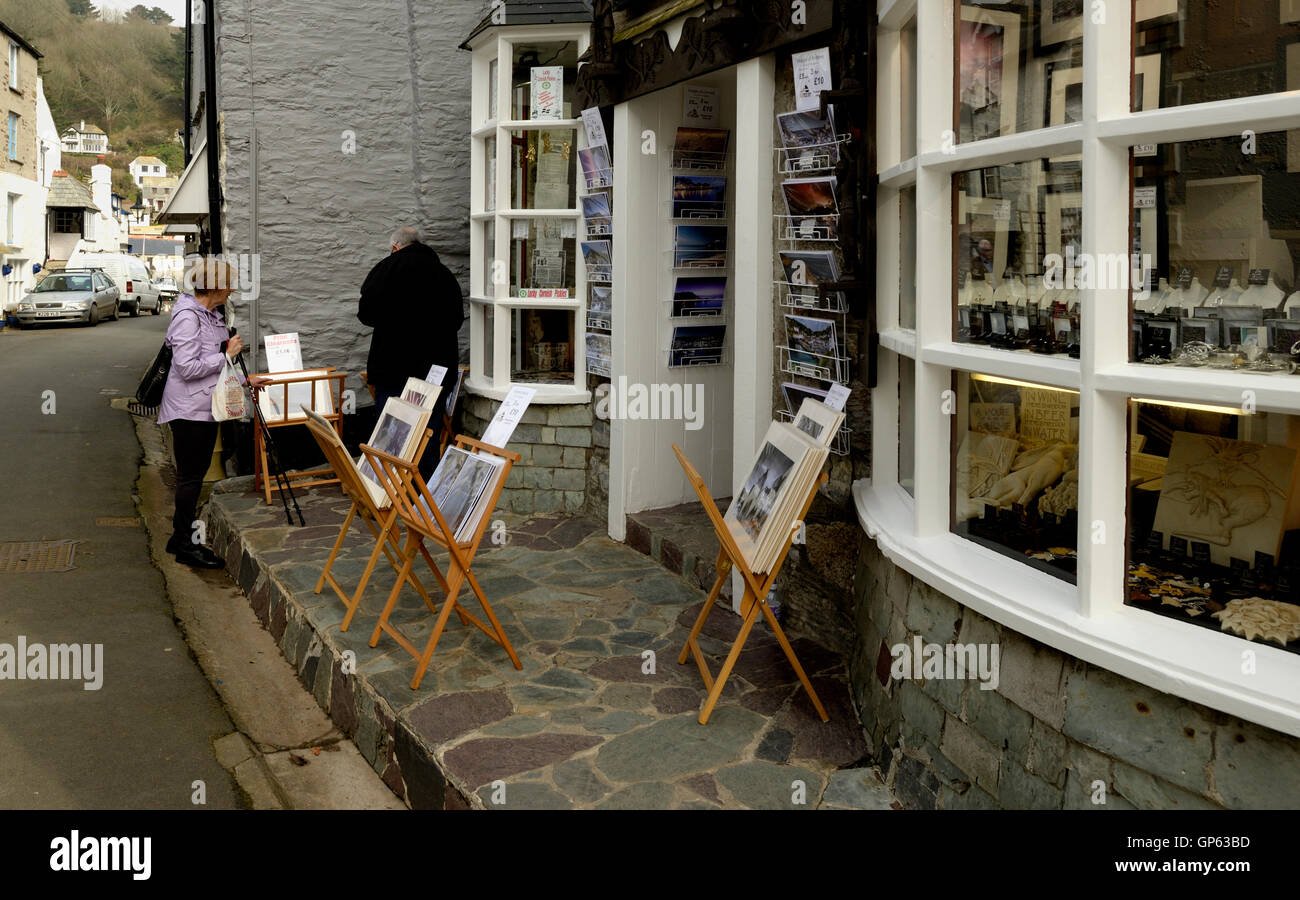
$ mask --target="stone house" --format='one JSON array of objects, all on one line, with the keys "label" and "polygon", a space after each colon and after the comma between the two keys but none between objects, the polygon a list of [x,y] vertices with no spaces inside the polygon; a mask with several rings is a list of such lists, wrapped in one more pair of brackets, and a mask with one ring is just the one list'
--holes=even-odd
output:
[{"label": "stone house", "polygon": [[39,131],[39,112],[45,103],[36,69],[42,54],[20,35],[0,22],[0,39],[6,47],[6,69],[7,89],[0,96],[0,118],[5,128],[4,152],[0,159],[0,261],[9,270],[0,278],[3,288],[0,302],[5,308],[14,307],[34,281],[33,264],[43,263],[45,256],[43,223],[46,188],[42,180],[43,153]]}]

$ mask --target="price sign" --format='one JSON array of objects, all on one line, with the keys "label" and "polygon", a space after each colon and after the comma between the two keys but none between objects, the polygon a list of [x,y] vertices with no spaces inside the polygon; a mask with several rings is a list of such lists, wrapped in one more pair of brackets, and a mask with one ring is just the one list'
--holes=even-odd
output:
[{"label": "price sign", "polygon": [[796,110],[803,112],[820,109],[820,92],[833,89],[830,62],[829,47],[791,55],[794,74],[796,102]]}]

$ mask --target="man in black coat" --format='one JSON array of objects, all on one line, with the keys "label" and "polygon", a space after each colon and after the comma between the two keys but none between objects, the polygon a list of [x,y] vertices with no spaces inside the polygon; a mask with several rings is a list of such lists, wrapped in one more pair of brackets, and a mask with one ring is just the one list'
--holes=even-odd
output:
[{"label": "man in black coat", "polygon": [[391,255],[374,266],[362,285],[358,316],[361,323],[374,328],[368,360],[368,380],[375,389],[377,406],[381,412],[389,396],[400,396],[408,377],[425,378],[434,363],[448,369],[440,397],[431,416],[430,428],[439,429],[444,399],[455,384],[459,359],[457,334],[464,320],[462,294],[458,281],[432,248],[420,242],[418,230],[401,226],[391,236]]}]

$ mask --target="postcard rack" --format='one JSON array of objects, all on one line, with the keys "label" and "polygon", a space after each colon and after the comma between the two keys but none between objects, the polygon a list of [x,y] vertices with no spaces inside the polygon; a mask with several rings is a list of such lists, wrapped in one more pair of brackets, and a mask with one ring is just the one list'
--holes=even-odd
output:
[{"label": "postcard rack", "polygon": [[586,373],[612,379],[612,371],[611,362],[608,358],[597,357],[589,354],[586,358]]},{"label": "postcard rack", "polygon": [[[760,613],[767,622],[822,721],[829,721],[829,717],[790,643],[766,601],[788,554],[796,532],[791,529],[769,573],[761,574],[750,571],[715,502],[702,479],[678,446],[674,444],[673,450],[712,524],[720,545],[715,565],[717,576],[678,658],[679,665],[686,664],[688,657],[693,657],[708,693],[698,717],[701,726],[707,723]],[[711,674],[698,641],[700,634],[734,566],[745,584],[740,609],[743,621],[716,678]],[[829,479],[822,471],[802,507],[797,521],[804,521],[819,490]]]},{"label": "postcard rack", "polygon": [[[285,377],[295,373],[260,373],[261,377],[275,378],[274,382],[254,389],[253,402],[261,403],[264,395],[279,412],[275,417],[263,415],[267,429],[305,425],[308,421],[306,414],[292,412],[289,407],[290,386],[310,384],[311,407],[334,427],[337,434],[342,435],[342,394],[347,374],[330,368],[304,370],[310,373],[297,378]],[[266,503],[272,504],[272,492],[279,492],[281,488],[270,475],[268,455],[263,428],[255,428],[253,432],[254,442],[254,490],[262,492]],[[284,473],[285,481],[299,487],[307,487],[338,483],[338,479],[331,467]],[[328,401],[329,407],[324,412],[316,409],[322,399]]]},{"label": "postcard rack", "polygon": [[[380,478],[392,504],[406,529],[407,539],[400,553],[402,563],[399,574],[368,643],[370,647],[376,647],[382,634],[387,634],[418,663],[409,687],[418,689],[452,611],[456,612],[462,624],[475,626],[505,650],[514,667],[521,671],[523,667],[472,570],[473,562],[512,466],[520,460],[519,454],[488,445],[461,434],[454,444],[468,453],[485,453],[502,458],[502,463],[490,487],[490,495],[480,519],[467,540],[458,540],[414,462],[408,462],[363,444],[361,450]],[[447,554],[447,573],[443,573],[426,550],[422,555],[445,595],[440,609],[426,596],[425,603],[436,620],[424,648],[418,649],[390,619],[399,595],[426,540]],[[488,619],[486,624],[468,611],[458,599],[461,591],[467,584]]]},{"label": "postcard rack", "polygon": [[613,187],[613,171],[612,167],[598,167],[590,170],[590,174],[585,176],[585,183],[588,193],[592,193],[601,189]]},{"label": "postcard rack", "polygon": [[779,305],[786,308],[807,311],[814,311],[838,314],[846,314],[848,310],[844,293],[837,291],[824,292],[819,290],[819,286],[815,284],[799,284],[788,281],[777,280],[773,282]]},{"label": "postcard rack", "polygon": [[[728,201],[701,201],[672,199],[663,202],[666,212],[665,219],[676,224],[728,224],[730,217],[730,205]],[[678,210],[678,207],[690,207]]]},{"label": "postcard rack", "polygon": [[789,374],[844,384],[848,383],[851,360],[847,357],[822,355],[796,349],[782,345],[777,348],[780,355],[780,370]]},{"label": "postcard rack", "polygon": [[773,150],[776,157],[778,175],[803,175],[834,170],[845,148],[851,142],[851,135],[838,133],[833,141],[816,142],[794,147],[774,146]]},{"label": "postcard rack", "polygon": [[[852,429],[846,424],[841,426],[830,446],[830,453],[841,456],[849,456],[851,451]],[[798,417],[787,410],[777,410],[778,417],[782,421],[793,424]]]},{"label": "postcard rack", "polygon": [[589,310],[587,314],[586,325],[588,330],[608,331],[612,331],[612,313],[594,313]]},{"label": "postcard rack", "polygon": [[824,243],[838,243],[839,214],[807,215],[774,214],[777,224],[777,240],[785,242],[795,242],[800,241]]},{"label": "postcard rack", "polygon": [[725,306],[721,308],[700,308],[696,313],[684,312],[674,314],[672,310],[673,304],[686,301],[671,299],[665,299],[660,302],[669,305],[668,319],[672,320],[699,321],[718,323],[730,320],[729,310]]},{"label": "postcard rack", "polygon": [[586,222],[585,235],[589,240],[607,239],[613,236],[612,224]]},{"label": "postcard rack", "polygon": [[606,264],[594,264],[586,263],[587,279],[588,283],[605,284],[612,284],[612,263]]},{"label": "postcard rack", "polygon": [[712,259],[688,260],[677,261],[675,254],[680,253],[698,252],[696,251],[681,251],[674,249],[667,249],[662,252],[671,260],[670,269],[677,271],[706,272],[721,272],[729,270],[730,251],[717,251],[712,253]]},{"label": "postcard rack", "polygon": [[[663,350],[668,360],[668,369],[701,368],[729,365],[730,361],[730,348],[724,339],[723,345],[715,350],[711,348],[702,348],[696,349],[679,347],[675,348],[670,346]],[[678,357],[674,362],[674,356],[678,354],[684,354]],[[685,355],[693,353],[697,354],[693,356]],[[717,324],[711,320],[711,324]]]},{"label": "postcard rack", "polygon": [[722,152],[680,149],[675,144],[669,155],[671,169],[682,171],[701,171],[718,172],[725,171],[728,166],[728,152]]}]

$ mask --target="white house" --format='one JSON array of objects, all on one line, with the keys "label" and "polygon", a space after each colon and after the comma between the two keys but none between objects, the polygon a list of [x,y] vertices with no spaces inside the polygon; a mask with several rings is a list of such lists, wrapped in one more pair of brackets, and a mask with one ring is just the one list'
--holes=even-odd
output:
[{"label": "white house", "polygon": [[140,182],[143,203],[153,214],[161,211],[176,189],[179,179],[175,177],[162,177],[144,176]]},{"label": "white house", "polygon": [[54,171],[61,169],[62,146],[58,130],[43,91],[43,79],[37,78],[37,129],[38,151],[38,179],[43,187],[49,188]]},{"label": "white house", "polygon": [[[7,88],[0,99],[0,123],[5,129],[6,138],[0,158],[0,306],[14,306],[34,281],[33,265],[45,261],[45,248],[43,228],[46,188],[42,176],[42,110],[48,115],[37,72],[40,53],[18,34],[0,22],[0,47],[7,46]],[[58,146],[58,137],[55,133],[53,143]]]},{"label": "white house", "polygon": [[63,153],[100,154],[108,152],[107,135],[95,125],[88,124],[83,120],[76,126],[72,126],[64,130],[61,139]]},{"label": "white house", "polygon": [[112,215],[111,192],[111,167],[102,163],[92,167],[92,178],[89,187],[64,171],[55,172],[46,203],[49,267],[61,267],[77,249],[115,251],[125,250],[124,234],[118,220]]},{"label": "white house", "polygon": [[163,178],[168,177],[168,166],[155,156],[138,156],[128,164],[128,170],[137,187],[142,187],[144,177]]}]

